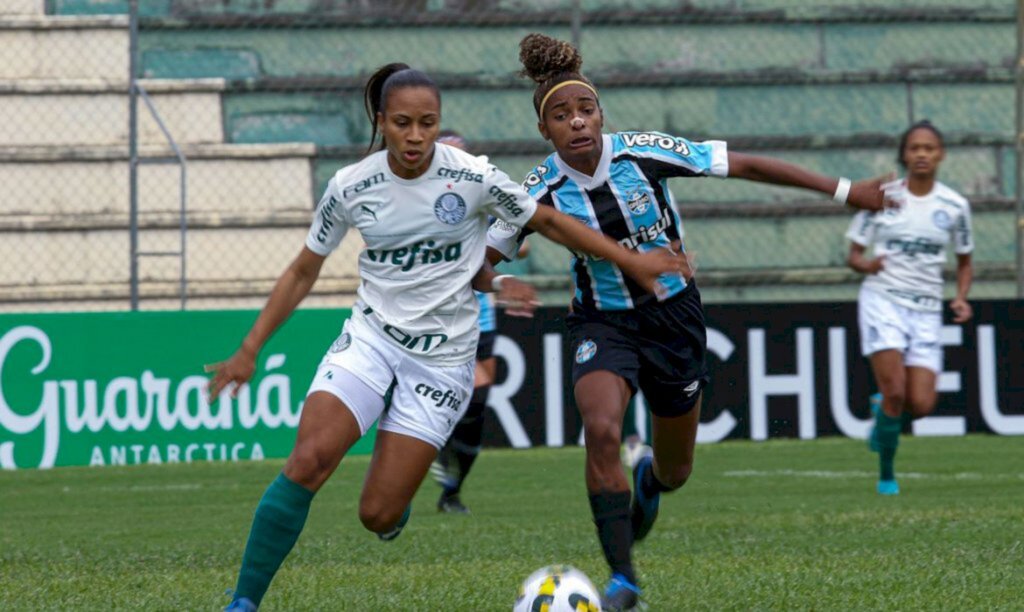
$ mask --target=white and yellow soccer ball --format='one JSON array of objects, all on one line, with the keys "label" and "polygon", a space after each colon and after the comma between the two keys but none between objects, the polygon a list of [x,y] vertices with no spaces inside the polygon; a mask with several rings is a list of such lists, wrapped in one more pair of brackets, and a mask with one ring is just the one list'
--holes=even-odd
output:
[{"label": "white and yellow soccer ball", "polygon": [[539,569],[526,578],[521,585],[512,612],[601,612],[600,598],[597,590],[591,581],[582,571],[567,565],[553,565]]}]

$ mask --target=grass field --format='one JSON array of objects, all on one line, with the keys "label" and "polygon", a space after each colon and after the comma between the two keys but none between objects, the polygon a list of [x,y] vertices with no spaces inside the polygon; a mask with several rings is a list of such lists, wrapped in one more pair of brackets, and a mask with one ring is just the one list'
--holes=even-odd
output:
[{"label": "grass field", "polygon": [[[874,460],[861,442],[839,438],[811,441],[732,442],[698,447],[696,474],[682,491],[665,498],[656,530],[634,553],[650,610],[793,609],[836,610],[873,609],[1024,609],[1024,439],[971,436],[964,438],[904,438],[898,459],[903,494],[893,499],[876,496]],[[255,503],[282,463],[225,463],[0,473],[0,610],[77,609],[214,610],[228,602],[223,590],[233,584]],[[606,578],[582,483],[582,450],[485,451],[463,496],[473,516],[439,515],[434,509],[437,487],[427,482],[416,498],[411,523],[399,539],[385,545],[360,527],[355,509],[367,457],[348,458],[315,500],[306,529],[263,602],[265,610],[509,610],[519,581],[542,564],[573,563],[601,583]]]}]

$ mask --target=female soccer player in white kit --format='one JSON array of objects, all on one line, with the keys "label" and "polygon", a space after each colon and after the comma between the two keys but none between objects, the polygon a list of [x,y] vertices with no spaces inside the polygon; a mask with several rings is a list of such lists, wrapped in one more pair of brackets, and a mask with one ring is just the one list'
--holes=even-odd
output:
[{"label": "female soccer player in white kit", "polygon": [[526,225],[568,246],[614,261],[645,286],[656,289],[659,276],[678,270],[683,261],[667,249],[643,256],[536,202],[508,176],[483,160],[435,141],[441,121],[440,94],[432,78],[403,64],[388,64],[371,76],[365,90],[366,109],[372,125],[371,148],[379,127],[385,148],[338,172],[329,183],[300,254],[281,275],[259,317],[234,356],[216,366],[209,393],[215,396],[229,385],[241,385],[251,377],[259,349],[312,288],[326,256],[336,248],[350,227],[358,228],[366,245],[359,255],[360,285],[352,315],[320,363],[303,407],[295,444],[281,474],[273,481],[257,506],[230,610],[254,610],[259,606],[272,578],[302,531],[314,494],[332,474],[350,447],[379,419],[376,443],[360,499],[359,516],[364,526],[386,541],[398,536],[409,515],[409,503],[438,451],[465,410],[473,386],[473,364],[478,335],[478,305],[471,289],[498,290],[503,301],[527,304],[535,297],[531,287],[507,277],[495,288],[493,270],[484,266],[485,242],[489,215],[519,227]]},{"label": "female soccer player in white kit", "polygon": [[[851,240],[848,263],[851,268],[866,275],[857,301],[862,353],[868,357],[881,395],[871,398],[875,421],[869,440],[870,448],[880,454],[880,476],[877,486],[878,494],[893,495],[900,493],[893,465],[903,423],[932,413],[937,400],[937,377],[942,368],[943,355],[939,337],[943,296],[942,269],[946,259],[946,245],[952,240],[957,260],[957,292],[950,305],[956,323],[964,323],[973,316],[967,297],[972,280],[971,254],[973,247],[970,207],[967,199],[935,179],[944,154],[943,136],[929,121],[913,124],[902,136],[897,160],[907,170],[906,177],[894,185],[888,195],[901,205],[875,213],[861,212],[855,216],[846,235]],[[872,246],[874,258],[864,256],[868,246]]]}]

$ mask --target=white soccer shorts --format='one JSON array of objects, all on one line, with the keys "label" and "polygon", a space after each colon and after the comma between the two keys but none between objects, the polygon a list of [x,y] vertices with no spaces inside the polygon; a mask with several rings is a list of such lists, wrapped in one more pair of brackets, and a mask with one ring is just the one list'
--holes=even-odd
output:
[{"label": "white soccer shorts", "polygon": [[921,311],[911,309],[896,303],[872,289],[862,287],[858,297],[858,318],[860,331],[862,354],[868,356],[878,351],[895,349],[903,353],[905,366],[927,368],[937,373],[941,372],[943,364],[943,350],[939,340],[941,325],[941,313],[937,311]]},{"label": "white soccer shorts", "polygon": [[[325,354],[307,394],[324,391],[338,397],[354,415],[364,435],[379,418],[378,429],[408,435],[424,441],[440,449],[445,444],[456,424],[468,408],[474,377],[474,362],[453,366],[425,365],[355,315],[346,321],[341,334]],[[384,398],[391,390],[390,406],[385,406]]]}]

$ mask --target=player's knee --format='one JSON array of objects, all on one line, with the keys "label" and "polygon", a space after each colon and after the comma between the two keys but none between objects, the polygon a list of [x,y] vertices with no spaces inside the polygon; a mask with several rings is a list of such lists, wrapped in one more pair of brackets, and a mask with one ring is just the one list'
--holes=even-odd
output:
[{"label": "player's knee", "polygon": [[359,518],[363,526],[368,530],[377,533],[385,533],[393,529],[399,521],[404,511],[404,508],[394,509],[385,504],[369,499],[365,498],[360,501],[359,514]]},{"label": "player's knee", "polygon": [[916,418],[923,417],[931,414],[935,409],[937,398],[933,393],[923,397],[918,397],[912,396],[907,399],[906,404],[906,409]]},{"label": "player's knee", "polygon": [[692,472],[693,467],[692,462],[676,466],[672,466],[667,468],[659,466],[657,477],[660,482],[665,486],[673,490],[680,488],[687,482]]},{"label": "player's knee", "polygon": [[588,455],[597,458],[608,458],[614,462],[618,462],[621,436],[621,426],[613,419],[598,418],[589,420],[585,425],[585,440],[588,451]]},{"label": "player's knee", "polygon": [[331,465],[330,459],[326,455],[307,445],[297,445],[293,450],[288,459],[284,469],[285,475],[291,480],[303,486],[314,489],[318,488],[330,473]]}]

